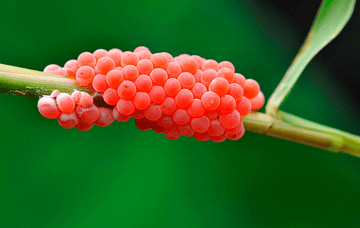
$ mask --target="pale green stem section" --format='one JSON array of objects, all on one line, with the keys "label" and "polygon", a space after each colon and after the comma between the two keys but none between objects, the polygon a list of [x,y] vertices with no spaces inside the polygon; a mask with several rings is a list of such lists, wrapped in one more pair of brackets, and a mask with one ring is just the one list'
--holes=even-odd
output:
[{"label": "pale green stem section", "polygon": [[28,69],[0,64],[0,92],[4,93],[22,95],[32,97],[38,97],[50,94],[53,90],[57,89],[63,92],[73,93],[74,89],[89,92],[91,92],[85,88],[78,86],[73,79],[63,77],[63,76],[52,74],[42,72]]},{"label": "pale green stem section", "polygon": [[[357,156],[360,156],[360,137],[312,122],[286,113],[280,112],[277,118],[273,117],[272,115],[252,112],[247,116],[243,118],[246,130],[296,142],[316,147],[335,152],[342,152]],[[86,91],[86,89],[78,86],[73,79],[69,79],[62,76],[16,67],[4,65],[0,64],[0,92],[26,96],[37,97],[51,93],[54,89],[58,89],[63,92],[71,92],[75,90],[79,90]]]},{"label": "pale green stem section", "polygon": [[277,112],[284,100],[289,94],[303,71],[307,65],[316,54],[339,34],[352,15],[355,4],[355,0],[323,0],[314,22],[302,47],[289,68],[273,93],[270,97],[265,108],[265,112],[273,116],[276,116]]},{"label": "pale green stem section", "polygon": [[342,131],[309,121],[287,113],[279,111],[277,119],[271,115],[260,113],[251,113],[243,119],[246,130],[295,142],[323,149],[334,152],[338,152],[345,153],[360,157],[360,136],[353,135]]}]

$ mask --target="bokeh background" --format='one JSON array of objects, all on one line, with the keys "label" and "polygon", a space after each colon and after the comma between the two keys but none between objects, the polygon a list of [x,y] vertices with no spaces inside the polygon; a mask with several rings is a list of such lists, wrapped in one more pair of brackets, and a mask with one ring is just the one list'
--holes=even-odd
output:
[{"label": "bokeh background", "polygon": [[[86,133],[74,129],[66,130],[58,126],[57,121],[44,119],[36,110],[37,99],[4,94],[0,94],[0,228],[25,227],[62,227],[102,227],[239,227],[243,228],[270,227],[278,228],[317,227],[360,227],[360,160],[351,156],[333,153],[249,132],[239,141],[226,141],[222,143],[202,142],[183,137],[175,141],[167,140],[163,135],[138,130],[132,121],[125,123],[116,122],[105,128],[95,127]],[[99,0],[79,1],[68,0],[51,1],[0,0],[0,63],[41,70],[47,65],[53,63],[62,65],[82,52],[101,48],[110,49],[116,47],[126,51],[145,44],[153,53],[167,51],[175,56],[184,53],[194,54],[219,61],[228,60],[234,63],[236,71],[259,81],[265,96],[269,97],[299,49],[315,15],[320,1],[296,0],[292,1],[238,0],[185,0],[173,1],[163,0],[103,1]],[[360,26],[359,8],[355,8],[355,15],[339,36],[309,64],[284,106],[283,110],[311,120],[356,134],[360,134],[359,78]]]}]

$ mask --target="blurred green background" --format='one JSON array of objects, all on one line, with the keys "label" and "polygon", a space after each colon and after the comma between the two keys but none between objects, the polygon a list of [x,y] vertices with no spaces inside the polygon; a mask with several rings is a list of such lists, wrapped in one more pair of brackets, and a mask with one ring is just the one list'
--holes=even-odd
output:
[{"label": "blurred green background", "polygon": [[[360,159],[345,155],[337,154],[249,132],[239,141],[226,141],[222,143],[202,142],[183,137],[175,141],[167,140],[164,135],[139,131],[132,121],[125,123],[116,122],[105,128],[95,127],[86,133],[74,129],[66,130],[58,126],[57,121],[44,119],[36,110],[37,99],[4,94],[0,94],[1,113],[0,164],[0,228],[25,227],[59,227],[63,228],[80,227],[239,227],[244,228],[269,227],[280,228],[317,227],[360,227]],[[0,5],[0,63],[40,70],[52,62],[61,65],[84,51],[93,51],[97,48],[131,50],[141,45],[149,47],[152,52],[167,51],[175,56],[184,53],[195,54],[218,61],[227,60],[233,62],[238,72],[258,80],[265,95],[269,97],[299,49],[314,17],[320,1],[308,7],[302,0],[288,6],[295,11],[297,3],[309,11],[300,14],[300,21],[295,22],[286,8],[279,7],[279,1],[249,0],[190,0],[76,1],[71,0],[49,1],[1,0]],[[346,75],[358,78],[360,68],[348,66],[354,71],[344,74],[338,73],[341,67],[358,64],[359,17],[355,16],[335,41],[309,64],[284,106],[283,110],[317,122],[356,134],[360,134],[359,107],[355,89],[357,80],[350,82]]]}]

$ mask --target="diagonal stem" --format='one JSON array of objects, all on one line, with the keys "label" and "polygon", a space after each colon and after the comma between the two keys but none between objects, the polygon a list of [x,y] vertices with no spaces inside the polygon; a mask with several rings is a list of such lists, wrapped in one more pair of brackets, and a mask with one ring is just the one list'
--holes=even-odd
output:
[{"label": "diagonal stem", "polygon": [[271,115],[262,113],[251,113],[243,119],[245,126],[247,130],[262,134],[295,142],[315,147],[334,152],[346,153],[352,155],[360,157],[360,136],[353,135],[348,133],[313,122],[284,112],[279,112],[277,119]]},{"label": "diagonal stem", "polygon": [[63,76],[52,74],[42,72],[23,68],[0,64],[0,92],[4,93],[22,95],[32,97],[39,97],[50,94],[53,90],[57,89],[63,92],[72,93],[75,89],[82,91],[91,92],[83,87],[78,86],[73,79],[63,77]]}]

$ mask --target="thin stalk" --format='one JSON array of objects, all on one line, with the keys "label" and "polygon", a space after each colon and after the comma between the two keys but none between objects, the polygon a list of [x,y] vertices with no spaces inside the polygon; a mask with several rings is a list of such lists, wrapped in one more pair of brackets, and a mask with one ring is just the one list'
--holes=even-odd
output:
[{"label": "thin stalk", "polygon": [[[318,124],[281,111],[276,118],[271,115],[257,112],[253,112],[243,118],[246,130],[291,141],[296,142],[330,151],[346,153],[360,157],[360,137],[335,129]],[[86,88],[80,87],[75,83],[73,79],[69,79],[62,76],[16,67],[9,66],[0,64],[0,92],[33,97],[40,97],[51,93],[53,89],[58,89],[62,92],[71,92],[77,90],[90,92]]]},{"label": "thin stalk", "polygon": [[57,89],[63,92],[72,93],[75,89],[83,91],[91,92],[85,88],[78,86],[73,79],[66,78],[62,76],[28,69],[0,64],[0,92],[4,93],[27,96],[32,97],[40,97],[44,95],[49,95],[53,90]]},{"label": "thin stalk", "polygon": [[345,153],[360,157],[360,136],[354,135],[329,127],[283,112],[279,111],[278,115],[276,118],[271,115],[262,113],[251,113],[243,119],[246,130],[295,142],[315,147],[334,152]]}]

